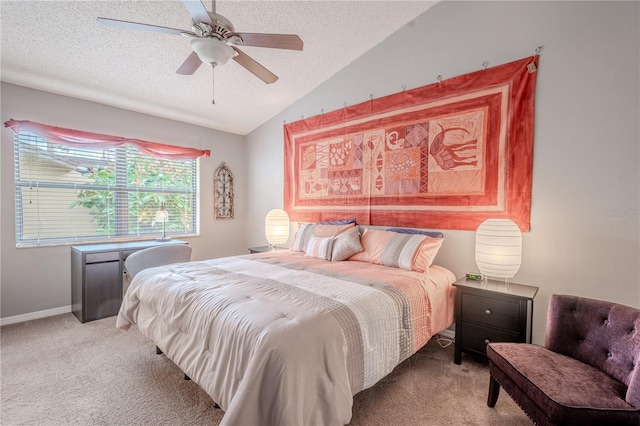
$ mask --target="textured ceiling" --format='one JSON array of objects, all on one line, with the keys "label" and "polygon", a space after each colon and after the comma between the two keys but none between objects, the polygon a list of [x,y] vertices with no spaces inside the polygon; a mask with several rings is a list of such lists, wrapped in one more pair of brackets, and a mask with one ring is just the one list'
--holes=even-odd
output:
[{"label": "textured ceiling", "polygon": [[[162,117],[243,135],[247,134],[328,79],[354,60],[433,5],[435,1],[249,1],[221,0],[216,3],[216,12],[230,20],[238,32],[298,34],[304,42],[303,52],[245,46],[242,50],[278,76],[278,82],[267,85],[233,61],[215,70],[215,105],[211,105],[212,93],[212,69],[203,65],[191,76],[177,75],[175,71],[190,53],[189,39],[185,37],[104,26],[96,22],[97,16],[182,29],[191,30],[191,18],[181,1],[23,1],[1,1],[0,5],[1,55],[1,73],[3,81]],[[205,7],[211,9],[211,1],[204,0]]]}]

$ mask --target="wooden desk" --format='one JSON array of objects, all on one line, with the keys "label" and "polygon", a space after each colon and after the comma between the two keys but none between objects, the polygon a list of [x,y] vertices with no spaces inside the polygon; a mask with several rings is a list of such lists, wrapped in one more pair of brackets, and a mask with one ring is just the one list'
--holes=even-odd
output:
[{"label": "wooden desk", "polygon": [[143,249],[160,245],[175,244],[188,244],[184,240],[171,240],[166,242],[148,241],[96,244],[72,246],[71,253],[72,312],[82,323],[112,316],[117,315],[122,301],[123,268],[125,259],[132,253]]}]

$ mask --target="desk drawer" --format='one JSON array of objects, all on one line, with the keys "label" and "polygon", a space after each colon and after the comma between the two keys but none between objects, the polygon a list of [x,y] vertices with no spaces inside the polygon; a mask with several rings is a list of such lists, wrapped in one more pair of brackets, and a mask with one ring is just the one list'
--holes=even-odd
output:
[{"label": "desk drawer", "polygon": [[491,342],[522,342],[522,341],[517,334],[506,332],[502,330],[484,327],[471,323],[463,321],[461,329],[461,336],[456,336],[456,339],[460,339],[459,344],[465,349],[484,354],[486,355],[486,345]]},{"label": "desk drawer", "polygon": [[490,298],[468,293],[462,294],[461,319],[467,320],[490,326],[499,328],[517,333],[520,327],[520,307],[519,302],[500,299]]},{"label": "desk drawer", "polygon": [[116,261],[120,260],[120,253],[117,251],[112,251],[110,252],[106,252],[92,253],[86,254],[85,262],[88,264],[105,262]]}]

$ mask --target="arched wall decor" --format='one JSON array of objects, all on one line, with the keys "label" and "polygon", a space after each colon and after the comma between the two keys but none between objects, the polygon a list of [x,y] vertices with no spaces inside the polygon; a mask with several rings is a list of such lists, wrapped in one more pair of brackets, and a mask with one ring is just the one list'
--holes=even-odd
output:
[{"label": "arched wall decor", "polygon": [[234,216],[234,204],[233,181],[233,174],[223,161],[214,172],[214,219],[232,219]]}]

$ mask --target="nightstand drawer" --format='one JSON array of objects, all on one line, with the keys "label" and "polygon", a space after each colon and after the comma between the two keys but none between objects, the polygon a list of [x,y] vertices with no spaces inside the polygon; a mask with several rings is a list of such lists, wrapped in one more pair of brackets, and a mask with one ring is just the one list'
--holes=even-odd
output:
[{"label": "nightstand drawer", "polygon": [[518,301],[511,301],[485,297],[473,294],[466,293],[462,295],[461,318],[464,320],[468,320],[509,331],[518,332],[520,325],[520,306]]},{"label": "nightstand drawer", "polygon": [[461,336],[456,336],[456,339],[460,339],[459,345],[460,343],[465,349],[484,354],[486,354],[486,345],[491,342],[517,342],[521,340],[517,333],[504,332],[506,331],[486,327],[463,321],[461,328]]}]

